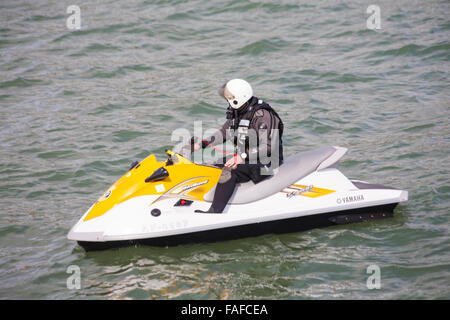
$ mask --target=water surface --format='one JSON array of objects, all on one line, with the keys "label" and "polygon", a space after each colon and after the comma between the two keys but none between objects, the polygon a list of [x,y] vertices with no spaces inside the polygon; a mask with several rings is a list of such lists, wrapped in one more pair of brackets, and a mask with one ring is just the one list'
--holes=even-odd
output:
[{"label": "water surface", "polygon": [[[220,1],[216,0],[170,1],[76,1],[81,10],[81,30],[71,31],[66,27],[67,9],[72,1],[1,1],[0,10],[0,299],[340,299],[423,299],[450,298],[449,183],[449,114],[450,6],[448,1],[377,1],[381,15],[381,30],[366,29],[368,1]],[[86,210],[132,163],[154,152],[161,160],[175,128],[193,129],[193,121],[201,119],[207,126],[216,126],[224,117],[225,105],[217,94],[217,86],[236,76],[250,80],[257,96],[269,102],[283,118],[285,125],[285,155],[328,145],[337,145],[349,148],[340,168],[349,177],[409,190],[410,200],[397,208],[393,219],[280,235],[270,235],[233,241],[166,248],[142,247],[87,253],[66,238],[67,232]],[[66,285],[68,266],[77,264],[81,271],[81,290],[69,290]],[[367,289],[367,266],[374,264],[381,268],[381,290]]]}]

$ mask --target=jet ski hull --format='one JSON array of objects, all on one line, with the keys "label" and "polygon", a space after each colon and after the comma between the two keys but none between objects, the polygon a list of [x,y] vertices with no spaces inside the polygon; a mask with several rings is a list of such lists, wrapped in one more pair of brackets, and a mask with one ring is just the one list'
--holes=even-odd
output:
[{"label": "jet ski hull", "polygon": [[[274,175],[255,185],[251,182],[238,186],[222,214],[209,214],[195,213],[196,209],[205,210],[209,208],[221,170],[214,167],[193,164],[183,157],[176,162],[157,162],[154,156],[150,156],[134,167],[107,190],[81,218],[69,232],[68,238],[75,241],[86,250],[98,250],[107,248],[138,245],[171,246],[189,243],[212,242],[264,235],[304,231],[314,228],[360,222],[392,217],[395,205],[408,199],[409,192],[356,180],[349,180],[336,167],[336,163],[345,152],[341,147],[329,147],[295,155],[287,159]],[[150,178],[158,171],[165,172],[154,181]]]},{"label": "jet ski hull", "polygon": [[313,229],[375,220],[393,217],[394,209],[398,203],[387,204],[371,207],[361,208],[304,216],[264,222],[247,224],[195,232],[150,238],[129,240],[105,241],[78,241],[78,244],[87,251],[102,250],[114,248],[145,245],[146,246],[168,247],[194,243],[210,243],[259,236],[269,234],[281,234],[305,231]]}]

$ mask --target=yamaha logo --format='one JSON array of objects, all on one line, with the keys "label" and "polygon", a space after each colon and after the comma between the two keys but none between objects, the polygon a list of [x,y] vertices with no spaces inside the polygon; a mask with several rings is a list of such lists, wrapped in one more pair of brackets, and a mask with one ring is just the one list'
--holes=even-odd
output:
[{"label": "yamaha logo", "polygon": [[336,199],[337,204],[340,204],[345,203],[343,204],[349,203],[361,201],[365,200],[364,199],[364,197],[361,193],[360,195],[350,196],[339,198]]}]

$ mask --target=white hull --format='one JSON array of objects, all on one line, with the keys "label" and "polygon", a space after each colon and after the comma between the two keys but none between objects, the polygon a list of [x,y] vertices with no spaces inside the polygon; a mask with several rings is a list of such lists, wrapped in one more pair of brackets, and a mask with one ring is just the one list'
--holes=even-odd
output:
[{"label": "white hull", "polygon": [[[189,206],[174,206],[179,199],[174,198],[157,201],[158,195],[146,195],[135,197],[114,206],[108,213],[94,219],[84,221],[84,217],[88,214],[88,210],[69,233],[68,238],[77,241],[86,248],[112,244],[119,244],[124,241],[132,241],[145,240],[146,242],[164,245],[171,244],[170,237],[178,238],[177,243],[183,243],[183,234],[188,243],[191,239],[189,235],[202,235],[208,237],[207,231],[213,236],[214,232],[209,231],[225,230],[240,232],[247,232],[264,225],[264,232],[256,232],[255,234],[271,232],[271,222],[274,226],[273,232],[278,232],[279,225],[275,226],[277,222],[284,221],[286,225],[286,230],[291,232],[290,222],[298,221],[300,227],[302,218],[310,218],[305,225],[312,223],[311,227],[315,227],[314,221],[318,222],[317,228],[324,225],[324,221],[330,221],[329,225],[339,224],[339,219],[332,219],[332,213],[338,214],[342,212],[355,215],[359,212],[367,212],[371,208],[384,208],[391,212],[395,205],[408,199],[408,192],[401,190],[379,186],[372,186],[359,181],[359,188],[336,168],[327,168],[314,172],[297,181],[295,185],[312,186],[333,191],[318,197],[309,197],[299,194],[288,196],[294,189],[288,188],[260,200],[244,204],[234,204],[228,205],[222,214],[206,214],[194,213],[195,209],[208,210],[210,202],[200,201],[195,201]],[[356,221],[363,221],[382,217],[369,214]],[[152,209],[159,209],[161,214],[157,216],[151,215]],[[327,220],[315,219],[325,214]],[[238,228],[247,225],[247,229]],[[159,244],[158,239],[163,240]]]}]

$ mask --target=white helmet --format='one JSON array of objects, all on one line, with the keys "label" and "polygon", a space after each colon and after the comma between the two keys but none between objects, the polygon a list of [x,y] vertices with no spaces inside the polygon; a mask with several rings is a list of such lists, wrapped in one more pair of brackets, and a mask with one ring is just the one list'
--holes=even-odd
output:
[{"label": "white helmet", "polygon": [[219,94],[227,100],[233,109],[238,109],[248,101],[252,98],[253,94],[252,88],[248,82],[244,80],[240,79],[233,79],[224,84],[219,90]]}]

